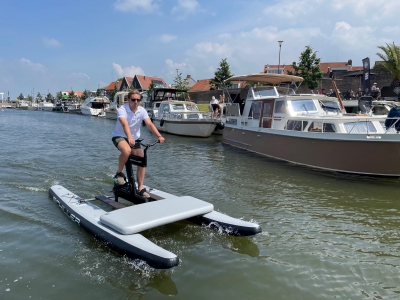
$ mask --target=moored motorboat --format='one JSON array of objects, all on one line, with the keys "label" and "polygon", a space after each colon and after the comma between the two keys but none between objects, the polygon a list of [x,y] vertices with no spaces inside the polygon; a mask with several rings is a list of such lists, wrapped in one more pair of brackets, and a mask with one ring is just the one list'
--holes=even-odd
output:
[{"label": "moored motorboat", "polygon": [[[282,160],[294,163],[327,170],[361,174],[388,176],[400,176],[400,136],[398,132],[399,117],[393,117],[394,123],[386,127],[385,121],[389,118],[385,115],[361,114],[347,114],[340,99],[322,95],[308,94],[296,94],[292,88],[281,86],[286,83],[292,86],[294,82],[301,82],[302,78],[290,75],[262,73],[231,77],[227,80],[242,80],[248,82],[259,82],[270,86],[256,86],[249,89],[243,112],[240,112],[238,105],[232,104],[227,106],[228,114],[222,139],[223,143]],[[391,159],[382,159],[389,155]]]},{"label": "moored motorboat", "polygon": [[105,117],[108,119],[116,120],[117,118],[117,111],[119,107],[126,103],[127,103],[127,96],[129,92],[127,91],[120,91],[115,94],[112,101],[107,109],[105,109]]},{"label": "moored motorboat", "polygon": [[158,114],[152,117],[153,122],[159,131],[177,135],[197,137],[210,137],[217,125],[216,119],[212,117],[212,114],[208,112],[201,112],[195,103],[190,101],[170,100],[164,100],[159,104]]},{"label": "moored motorboat", "polygon": [[108,98],[104,96],[103,97],[99,96],[95,96],[97,97],[88,97],[81,106],[80,109],[83,115],[96,116],[104,116],[105,118],[105,111],[109,106],[110,102]]}]

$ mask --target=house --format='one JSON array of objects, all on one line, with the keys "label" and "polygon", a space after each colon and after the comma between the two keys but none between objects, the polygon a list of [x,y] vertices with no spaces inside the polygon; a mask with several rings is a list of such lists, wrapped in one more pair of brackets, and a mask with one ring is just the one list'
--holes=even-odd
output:
[{"label": "house", "polygon": [[164,80],[162,78],[143,75],[135,75],[135,76],[132,81],[131,88],[134,88],[140,91],[140,92],[144,91],[149,90],[151,82],[152,83],[154,83],[156,88],[167,88],[168,86]]},{"label": "house", "polygon": [[[352,60],[350,59],[346,62],[321,62],[319,66],[323,74],[329,74],[332,70],[332,73],[341,72],[348,72],[359,71],[363,70],[363,66],[353,66],[352,64]],[[268,65],[268,64],[264,66],[264,73],[269,73],[278,74],[278,69],[280,74],[287,74],[288,71],[295,72],[293,66],[296,66],[296,62],[294,62],[290,65]]]},{"label": "house", "polygon": [[212,79],[200,79],[202,80],[197,80],[197,82],[188,90],[191,92],[205,91],[209,91],[210,90],[212,86],[210,83],[210,80]]}]

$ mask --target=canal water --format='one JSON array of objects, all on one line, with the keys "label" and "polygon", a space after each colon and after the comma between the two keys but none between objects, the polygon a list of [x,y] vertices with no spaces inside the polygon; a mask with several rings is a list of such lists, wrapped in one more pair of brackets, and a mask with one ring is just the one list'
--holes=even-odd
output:
[{"label": "canal water", "polygon": [[[60,184],[84,198],[110,193],[116,168],[118,152],[111,142],[111,132],[116,121],[79,115],[8,109],[0,114],[0,299],[207,299],[400,299],[400,220],[399,179],[367,177],[320,171],[270,159],[222,144],[220,136],[203,139],[165,135],[166,142],[149,149],[149,162],[145,184],[178,195],[189,195],[213,203],[216,209],[231,216],[258,223],[263,227],[263,233],[251,238],[230,237],[184,221],[145,231],[143,235],[160,246],[178,255],[181,261],[178,267],[168,270],[156,270],[139,261],[127,259],[100,243],[69,219],[47,195],[51,185]],[[153,137],[144,126],[142,134],[146,141],[154,141]],[[390,153],[386,153],[381,160],[391,159]]]}]

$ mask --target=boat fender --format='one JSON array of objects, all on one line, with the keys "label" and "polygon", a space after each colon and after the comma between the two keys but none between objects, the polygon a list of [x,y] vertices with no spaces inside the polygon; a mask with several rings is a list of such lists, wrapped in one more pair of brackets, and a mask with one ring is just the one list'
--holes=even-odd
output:
[{"label": "boat fender", "polygon": [[221,121],[216,124],[216,128],[220,130],[223,130],[225,126],[224,122]]},{"label": "boat fender", "polygon": [[396,131],[400,131],[400,106],[394,106],[389,112],[385,121],[385,125],[386,129],[390,128],[393,124],[395,124],[394,126],[396,130]]},{"label": "boat fender", "polygon": [[160,122],[160,127],[163,127],[164,123],[164,119],[161,119]]}]

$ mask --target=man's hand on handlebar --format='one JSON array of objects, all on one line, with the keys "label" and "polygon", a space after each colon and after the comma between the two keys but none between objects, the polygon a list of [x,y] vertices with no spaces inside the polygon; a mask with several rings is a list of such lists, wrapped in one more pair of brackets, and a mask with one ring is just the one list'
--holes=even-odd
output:
[{"label": "man's hand on handlebar", "polygon": [[158,135],[158,141],[159,143],[163,143],[165,140],[163,136],[162,138],[161,134],[159,137]]}]

